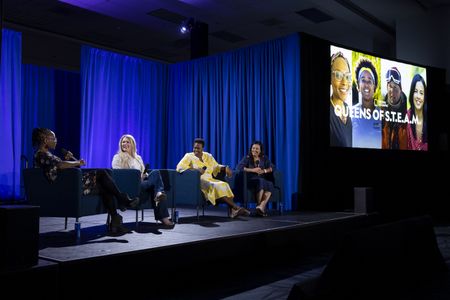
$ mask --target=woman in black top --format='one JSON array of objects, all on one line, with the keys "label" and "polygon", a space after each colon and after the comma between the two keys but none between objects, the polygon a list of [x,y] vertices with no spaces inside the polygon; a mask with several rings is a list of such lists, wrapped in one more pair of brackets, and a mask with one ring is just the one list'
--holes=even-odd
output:
[{"label": "woman in black top", "polygon": [[272,174],[274,167],[269,158],[264,155],[263,144],[259,141],[254,141],[251,146],[249,152],[240,162],[237,167],[238,170],[247,172],[248,186],[253,189],[256,194],[257,205],[256,210],[257,214],[261,216],[267,216],[266,210],[266,206],[273,192],[274,188],[272,181],[269,179]]}]

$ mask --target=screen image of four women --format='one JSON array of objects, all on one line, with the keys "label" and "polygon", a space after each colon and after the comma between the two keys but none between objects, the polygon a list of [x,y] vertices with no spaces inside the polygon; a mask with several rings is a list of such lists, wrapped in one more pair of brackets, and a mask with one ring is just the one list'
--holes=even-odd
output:
[{"label": "screen image of four women", "polygon": [[[126,134],[119,139],[119,148],[112,160],[112,169],[138,169],[141,173],[141,193],[139,197],[132,199],[126,194],[121,192],[111,176],[103,169],[90,170],[83,173],[83,193],[87,195],[94,191],[100,194],[104,205],[111,216],[110,230],[114,233],[129,233],[129,229],[122,224],[122,217],[116,212],[116,206],[113,196],[117,199],[120,210],[124,211],[128,208],[134,208],[141,202],[151,199],[154,211],[155,219],[166,226],[174,226],[173,222],[169,219],[169,215],[163,181],[159,170],[147,170],[142,158],[138,153],[135,139],[132,135]],[[205,141],[201,139],[195,139],[192,152],[186,153],[175,169],[180,173],[189,170],[197,170],[200,174],[201,190],[206,200],[212,204],[225,203],[229,208],[231,218],[250,215],[250,211],[245,208],[239,206],[233,201],[234,195],[228,183],[214,177],[223,170],[229,178],[232,174],[232,170],[227,166],[219,164],[210,153],[203,151]],[[248,173],[248,186],[254,190],[257,202],[256,214],[260,216],[267,216],[266,207],[273,191],[273,184],[268,176],[274,170],[274,166],[264,153],[262,142],[254,141],[251,146],[248,154],[238,163],[237,170]],[[43,169],[44,174],[49,182],[54,182],[60,169],[79,167],[86,165],[85,159],[75,159],[70,151],[62,159],[52,153],[56,146],[57,140],[54,132],[46,128],[35,128],[32,135],[33,145],[35,149],[34,166]],[[149,197],[153,189],[155,196]]]},{"label": "screen image of four women", "polygon": [[[350,63],[343,53],[339,51],[331,56],[331,86],[330,109],[330,146],[384,149],[428,150],[427,125],[427,88],[425,80],[420,74],[413,74],[408,98],[402,90],[402,76],[397,67],[390,67],[385,74],[386,93],[382,101],[377,101],[375,94],[380,82],[379,73],[371,60],[363,57],[359,59],[352,74]],[[353,78],[355,79],[357,102],[353,107],[349,107],[347,100],[350,93]],[[408,122],[404,122],[405,116]]]}]

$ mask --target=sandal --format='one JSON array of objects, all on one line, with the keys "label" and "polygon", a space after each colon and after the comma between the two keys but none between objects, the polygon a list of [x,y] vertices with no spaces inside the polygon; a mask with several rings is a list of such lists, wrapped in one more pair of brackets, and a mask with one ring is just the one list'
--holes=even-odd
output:
[{"label": "sandal", "polygon": [[267,215],[268,214],[264,211],[258,206],[256,208],[256,214],[259,216],[266,217]]},{"label": "sandal", "polygon": [[175,225],[172,221],[167,218],[164,218],[159,220],[164,226],[173,226]]}]

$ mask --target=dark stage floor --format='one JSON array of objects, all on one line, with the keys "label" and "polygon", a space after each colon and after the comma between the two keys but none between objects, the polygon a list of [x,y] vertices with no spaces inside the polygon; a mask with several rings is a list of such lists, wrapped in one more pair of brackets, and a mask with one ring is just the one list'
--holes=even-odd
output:
[{"label": "dark stage floor", "polygon": [[[81,218],[81,238],[77,241],[74,230],[74,219],[69,219],[68,230],[64,231],[64,218],[48,218],[44,217],[40,219],[40,246],[39,257],[57,262],[69,261],[121,253],[128,253],[156,248],[182,246],[183,244],[198,243],[208,240],[221,239],[227,239],[238,236],[253,235],[257,233],[284,230],[290,228],[297,228],[301,226],[312,226],[332,221],[344,221],[358,216],[357,214],[341,212],[307,212],[269,216],[264,218],[251,216],[234,219],[228,218],[226,211],[220,208],[215,208],[205,211],[205,215],[197,219],[195,210],[186,208],[179,208],[179,223],[172,227],[167,227],[155,222],[152,209],[144,210],[144,221],[135,226],[135,211],[127,211],[122,213],[125,225],[133,230],[132,233],[120,235],[108,235],[105,227],[106,215],[97,215]],[[139,221],[141,216],[139,211]]]},{"label": "dark stage floor", "polygon": [[[31,292],[36,299],[122,299],[126,298],[159,299],[286,299],[295,284],[307,281],[320,275],[344,235],[353,230],[374,225],[380,222],[377,214],[368,215],[345,212],[302,212],[273,215],[265,218],[250,216],[232,220],[227,217],[226,209],[211,207],[198,221],[195,209],[179,208],[180,222],[171,228],[155,223],[152,209],[144,210],[144,222],[135,223],[135,210],[122,213],[126,226],[134,231],[130,233],[116,236],[106,234],[106,214],[81,218],[81,238],[77,240],[74,230],[74,220],[69,220],[68,230],[64,231],[64,218],[40,218],[39,264],[31,268],[0,274],[5,287],[16,295],[29,296]],[[450,227],[446,224],[434,227],[439,247],[448,265],[450,254]],[[446,276],[443,282],[437,282],[435,295],[426,294],[416,299],[446,299],[450,291]]]},{"label": "dark stage floor", "polygon": [[[106,214],[81,218],[81,238],[77,240],[74,229],[74,219],[69,219],[68,230],[64,230],[64,218],[40,218],[39,255],[39,264],[31,268],[1,275],[10,290],[25,296],[31,291],[38,298],[53,299],[94,298],[122,299],[127,296],[142,299],[220,299],[228,297],[246,299],[285,299],[294,283],[309,276],[317,275],[327,262],[340,238],[348,231],[370,225],[377,216],[340,212],[302,212],[273,215],[264,218],[252,216],[228,219],[226,209],[219,207],[212,207],[206,210],[205,215],[198,220],[194,209],[179,208],[179,223],[169,228],[155,222],[152,209],[144,210],[144,222],[135,223],[135,210],[122,213],[125,225],[134,231],[121,235],[108,235],[106,229]],[[29,288],[24,289],[14,287],[25,281]]]}]

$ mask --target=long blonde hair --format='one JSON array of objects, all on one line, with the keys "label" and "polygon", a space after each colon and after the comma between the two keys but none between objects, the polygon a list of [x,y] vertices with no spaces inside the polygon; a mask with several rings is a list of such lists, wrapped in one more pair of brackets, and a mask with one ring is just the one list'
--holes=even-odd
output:
[{"label": "long blonde hair", "polygon": [[127,138],[130,140],[131,144],[131,156],[134,158],[136,158],[137,150],[136,146],[136,142],[133,136],[129,134],[123,134],[119,141],[119,145],[117,154],[119,154],[123,153],[121,145],[123,140],[123,139]]},{"label": "long blonde hair", "polygon": [[[145,168],[142,159],[137,153],[136,144],[135,140],[133,136],[129,134],[124,134],[121,138],[119,142],[119,149],[116,155],[113,160],[116,160],[116,156],[117,156],[117,160],[116,162],[120,168],[132,168],[132,161],[133,159],[137,161],[139,163],[140,167],[140,171],[143,172]],[[122,146],[121,148],[122,141],[126,138],[130,141],[131,147],[131,155],[127,152],[122,151]]]}]

